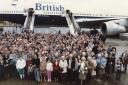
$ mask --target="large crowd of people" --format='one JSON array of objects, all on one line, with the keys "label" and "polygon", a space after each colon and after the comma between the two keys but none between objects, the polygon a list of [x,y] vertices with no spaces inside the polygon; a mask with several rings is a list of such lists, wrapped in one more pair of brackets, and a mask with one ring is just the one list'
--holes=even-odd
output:
[{"label": "large crowd of people", "polygon": [[[123,52],[119,59],[115,59],[116,51],[116,47],[111,46],[111,44],[108,48],[105,44],[105,39],[101,39],[104,37],[99,33],[93,33],[91,32],[87,34],[82,33],[78,36],[73,36],[69,33],[65,34],[57,33],[59,34],[53,34],[49,33],[49,34],[34,33],[26,31],[20,34],[12,33],[7,32],[0,35],[0,79],[7,79],[11,77],[13,73],[18,74],[19,78],[23,79],[34,80],[38,82],[43,82],[41,81],[49,82],[53,81],[56,82],[76,82],[74,83],[78,85],[80,84],[82,85],[84,80],[94,78],[101,78],[99,79],[105,78],[103,77],[109,78],[112,73],[116,73],[116,79],[119,80],[121,79],[121,73],[123,70],[126,74],[127,69],[128,57],[128,53],[127,49],[124,53]],[[123,66],[125,68],[122,70]]]}]

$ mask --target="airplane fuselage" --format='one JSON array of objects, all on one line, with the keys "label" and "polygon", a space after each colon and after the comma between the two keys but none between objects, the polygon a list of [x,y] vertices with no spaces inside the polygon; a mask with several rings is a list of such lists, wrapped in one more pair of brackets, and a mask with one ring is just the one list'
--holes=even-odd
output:
[{"label": "airplane fuselage", "polygon": [[[33,8],[35,12],[34,15],[35,13],[35,25],[50,25],[63,26],[67,26],[67,24],[64,13],[67,8],[66,8],[62,5],[58,3],[50,2],[43,2],[37,1],[33,3],[29,3],[32,5],[27,4],[30,6],[25,5],[25,7],[23,4],[23,7],[19,7],[18,8],[19,4],[18,2],[12,4],[8,4],[10,8],[10,9],[0,10],[0,16],[1,20],[4,20],[16,23],[21,24],[23,25],[27,14],[27,10],[30,8]],[[73,16],[74,15],[76,19],[81,18],[87,18],[91,19],[90,18],[94,19],[108,17],[115,17],[113,16],[107,16],[100,14],[83,13],[81,13],[73,12]],[[96,25],[100,26],[101,23],[97,22],[93,22],[95,23],[89,23],[88,25],[88,23],[85,25],[89,27],[92,26],[94,27]],[[11,9],[12,6],[12,9],[15,9],[13,10],[11,10]],[[25,4],[25,3],[26,2],[22,3]]]},{"label": "airplane fuselage", "polygon": [[[120,33],[121,32],[127,32],[128,30],[128,14],[126,10],[128,7],[124,0],[122,3],[116,3],[120,1],[113,1],[105,0],[107,1],[100,0],[96,0],[98,1],[97,4],[93,3],[95,1],[91,0],[90,0],[85,3],[87,1],[82,0],[84,2],[80,3],[82,2],[75,0],[69,1],[71,0],[64,0],[60,1],[55,0],[51,1],[51,0],[46,1],[38,0],[12,0],[14,1],[12,4],[10,0],[2,1],[2,0],[0,1],[4,3],[0,3],[1,6],[4,6],[0,8],[0,19],[3,20],[4,20],[17,23],[23,25],[28,12],[29,7],[34,9],[35,20],[34,18],[34,26],[43,26],[47,25],[58,26],[67,26],[70,24],[67,24],[65,12],[66,10],[70,10],[72,12],[73,16],[78,24],[82,27],[97,28],[101,28],[101,31],[105,34],[111,35]],[[109,6],[105,4],[109,4],[111,6]]]}]

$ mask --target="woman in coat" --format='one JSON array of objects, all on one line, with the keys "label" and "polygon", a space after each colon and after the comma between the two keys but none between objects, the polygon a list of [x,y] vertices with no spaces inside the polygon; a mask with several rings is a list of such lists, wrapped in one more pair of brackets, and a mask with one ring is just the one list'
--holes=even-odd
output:
[{"label": "woman in coat", "polygon": [[81,85],[83,85],[83,81],[86,80],[88,71],[88,62],[87,62],[85,57],[82,57],[81,60],[82,60],[80,64],[80,69],[79,78],[81,81]]},{"label": "woman in coat", "polygon": [[60,71],[59,62],[57,58],[55,58],[55,60],[53,62],[53,68],[54,72],[53,70],[53,76],[55,80],[55,82],[58,82],[58,80],[60,76],[59,69]]},{"label": "woman in coat", "polygon": [[41,82],[42,80],[46,81],[46,75],[47,77],[46,73],[47,75],[46,69],[46,65],[47,63],[45,58],[44,57],[40,63],[40,67],[41,75]]}]

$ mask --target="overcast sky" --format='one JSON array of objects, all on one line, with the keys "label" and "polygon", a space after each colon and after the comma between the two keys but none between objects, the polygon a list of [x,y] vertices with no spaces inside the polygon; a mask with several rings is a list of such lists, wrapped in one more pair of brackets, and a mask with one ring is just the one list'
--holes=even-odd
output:
[{"label": "overcast sky", "polygon": [[[122,13],[120,12],[128,14],[128,0],[61,0],[60,1],[62,4],[64,2],[62,1],[66,2],[63,4],[67,6],[65,7],[71,7],[72,9],[73,10],[78,9],[80,11],[84,11],[99,12],[109,12],[107,13],[112,12],[117,12]],[[56,0],[57,1],[58,1],[60,0]]]},{"label": "overcast sky", "polygon": [[[85,12],[97,13],[95,12],[100,13],[104,13],[108,14],[110,13],[119,14],[123,14],[128,15],[128,0],[19,0],[20,3],[21,1],[21,3],[18,8],[21,8],[25,6],[31,6],[31,3],[34,2],[57,2],[61,4],[66,8],[64,9],[69,9],[69,8],[73,11],[83,12],[87,13]],[[2,9],[6,7],[6,9],[9,9],[10,7],[7,7],[11,5],[11,2],[14,0],[0,0],[0,9]],[[15,7],[13,7],[11,8],[15,9]]]}]

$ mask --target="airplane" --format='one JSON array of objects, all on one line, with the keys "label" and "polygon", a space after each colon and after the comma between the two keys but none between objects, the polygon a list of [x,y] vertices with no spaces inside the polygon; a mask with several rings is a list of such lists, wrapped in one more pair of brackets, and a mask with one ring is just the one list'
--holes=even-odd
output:
[{"label": "airplane", "polygon": [[[128,32],[128,14],[126,10],[128,9],[126,2],[128,1],[124,0],[123,2],[120,0],[112,0],[114,1],[108,0],[0,0],[0,6],[1,4],[0,13],[0,19],[3,20],[4,20],[21,24],[25,27],[28,27],[28,25],[24,25],[27,24],[30,19],[32,23],[32,24],[29,25],[30,28],[33,28],[35,26],[43,26],[47,25],[52,26],[68,26],[70,30],[70,31],[73,34],[78,31],[80,31],[80,28],[100,28],[103,35],[115,35],[120,33],[124,33]],[[34,14],[30,17],[34,17],[31,19],[27,18],[27,17],[30,12],[28,11],[34,11],[30,13]]]}]

